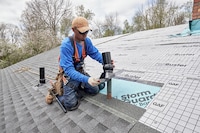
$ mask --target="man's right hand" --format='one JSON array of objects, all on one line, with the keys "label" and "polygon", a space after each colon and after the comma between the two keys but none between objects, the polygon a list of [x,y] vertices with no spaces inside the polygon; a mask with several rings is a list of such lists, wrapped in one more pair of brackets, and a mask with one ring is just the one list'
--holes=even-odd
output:
[{"label": "man's right hand", "polygon": [[100,82],[99,79],[93,78],[94,77],[89,77],[88,82],[91,86],[95,86],[99,85]]}]

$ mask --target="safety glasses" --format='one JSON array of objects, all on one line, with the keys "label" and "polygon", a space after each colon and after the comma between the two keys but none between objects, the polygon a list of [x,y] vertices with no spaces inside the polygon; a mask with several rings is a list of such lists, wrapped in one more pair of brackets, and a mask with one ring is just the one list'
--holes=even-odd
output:
[{"label": "safety glasses", "polygon": [[81,33],[78,29],[76,30],[80,33],[78,34],[84,35],[88,33],[89,31],[89,30],[82,33],[82,31]]}]

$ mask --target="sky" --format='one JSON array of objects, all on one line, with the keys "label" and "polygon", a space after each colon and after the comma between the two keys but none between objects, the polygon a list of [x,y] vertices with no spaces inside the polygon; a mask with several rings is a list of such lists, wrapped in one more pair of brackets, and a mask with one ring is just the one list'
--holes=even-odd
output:
[{"label": "sky", "polygon": [[[143,4],[144,6],[146,2],[147,3],[148,0],[71,0],[73,6],[83,5],[87,11],[87,9],[88,9],[92,11],[95,15],[94,20],[97,20],[104,19],[106,15],[117,13],[118,15],[119,22],[122,23],[127,19],[129,21],[131,21],[131,19],[134,15],[134,14]],[[25,10],[26,4],[26,2],[32,1],[30,0],[0,0],[0,23],[2,23],[18,25],[23,10]],[[185,3],[190,0],[177,0],[175,1],[177,5]],[[167,0],[169,1],[171,0]]]}]

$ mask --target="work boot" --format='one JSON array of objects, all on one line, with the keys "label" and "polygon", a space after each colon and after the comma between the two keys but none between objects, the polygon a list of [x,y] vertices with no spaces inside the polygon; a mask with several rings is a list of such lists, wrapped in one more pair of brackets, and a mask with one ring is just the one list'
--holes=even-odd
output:
[{"label": "work boot", "polygon": [[53,102],[53,96],[48,92],[45,98],[45,102],[48,104],[52,104]]}]

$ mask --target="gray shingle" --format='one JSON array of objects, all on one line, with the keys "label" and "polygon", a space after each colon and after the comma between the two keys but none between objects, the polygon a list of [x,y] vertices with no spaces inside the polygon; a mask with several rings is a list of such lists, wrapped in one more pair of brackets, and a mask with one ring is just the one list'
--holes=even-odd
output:
[{"label": "gray shingle", "polygon": [[148,132],[153,133],[162,133],[160,132],[145,125],[141,123],[137,123],[133,126],[135,127],[133,128],[128,132],[131,133],[150,133]]},{"label": "gray shingle", "polygon": [[98,125],[90,132],[97,133],[105,133],[108,129],[108,128],[100,123],[96,124]]}]

